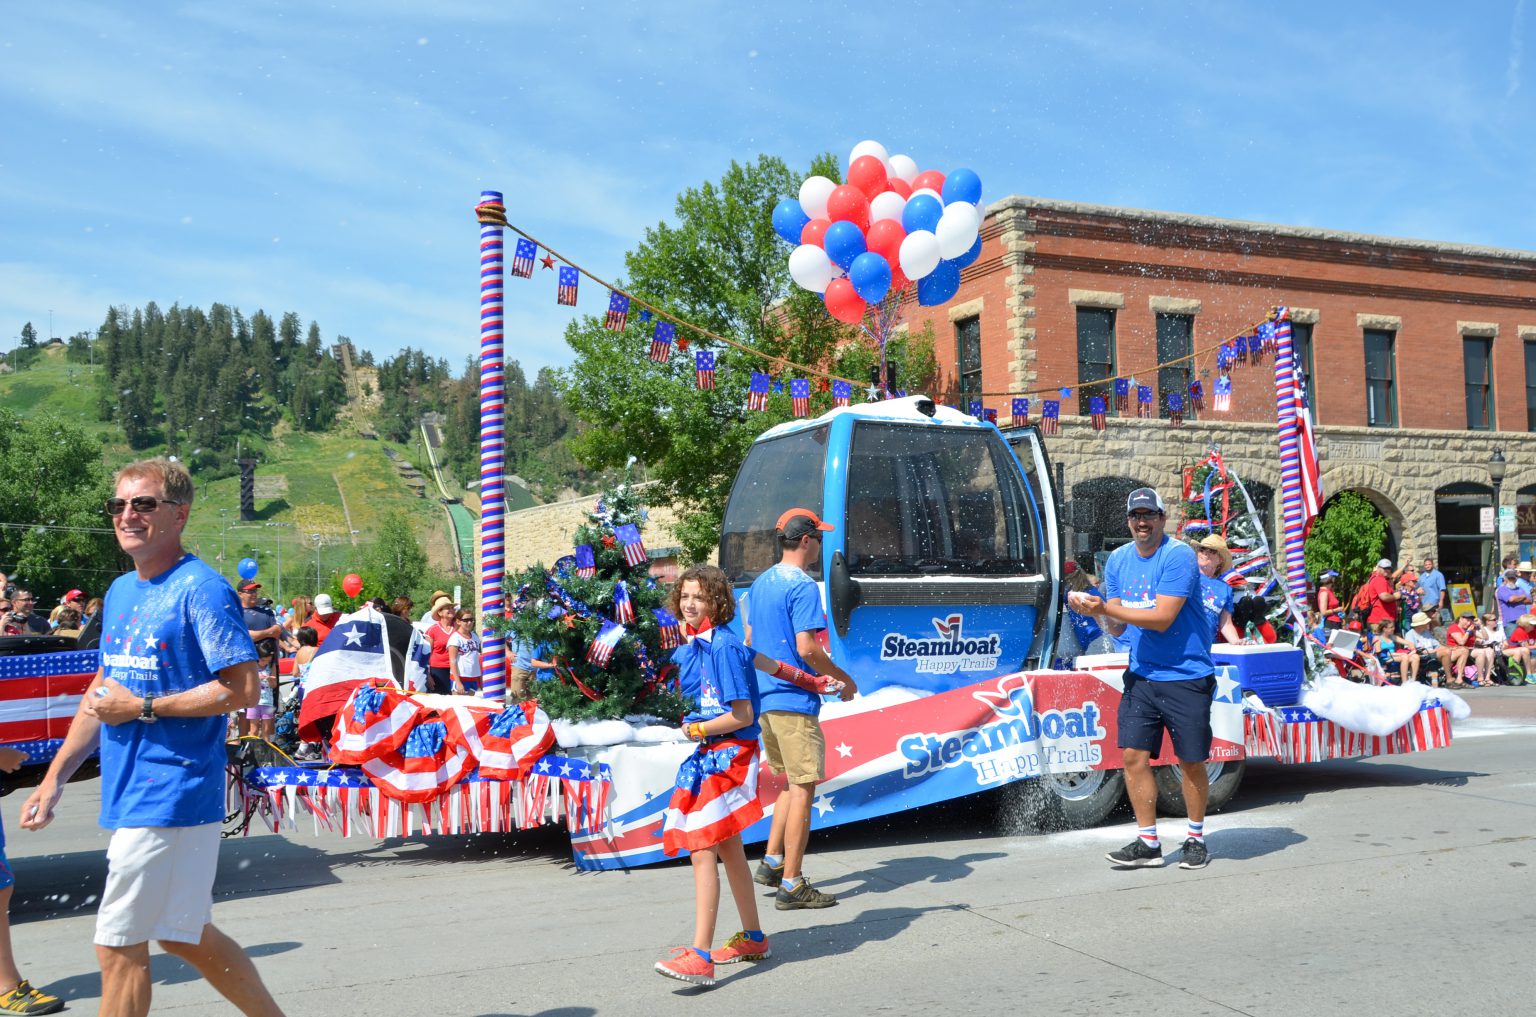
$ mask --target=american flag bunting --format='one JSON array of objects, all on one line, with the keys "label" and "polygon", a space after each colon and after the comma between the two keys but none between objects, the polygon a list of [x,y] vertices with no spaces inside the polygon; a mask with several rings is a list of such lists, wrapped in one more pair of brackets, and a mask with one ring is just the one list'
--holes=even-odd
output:
[{"label": "american flag bunting", "polygon": [[536,246],[530,241],[526,239],[518,239],[515,246],[515,251],[509,267],[510,275],[520,278],[529,278],[532,273],[537,252]]},{"label": "american flag bunting", "polygon": [[1059,433],[1059,416],[1060,404],[1059,400],[1042,400],[1041,433],[1052,435]]},{"label": "american flag bunting", "polygon": [[632,598],[624,581],[616,581],[613,593],[614,601],[614,617],[617,622],[627,624],[635,622],[635,612]]},{"label": "american flag bunting", "polygon": [[1138,417],[1148,419],[1154,416],[1153,407],[1153,394],[1151,386],[1137,386]]},{"label": "american flag bunting", "polygon": [[979,400],[970,400],[968,406],[968,415],[979,419],[982,415],[983,409],[983,403]]},{"label": "american flag bunting", "polygon": [[654,330],[648,356],[650,360],[658,363],[665,364],[669,362],[676,331],[676,326],[671,322],[662,321],[657,323]]},{"label": "american flag bunting", "polygon": [[607,329],[615,331],[623,331],[626,325],[630,301],[628,296],[615,291],[611,293],[604,324]]},{"label": "american flag bunting", "polygon": [[1230,412],[1232,385],[1230,376],[1222,375],[1215,379],[1213,387],[1213,409],[1220,412]]},{"label": "american flag bunting", "polygon": [[681,643],[681,632],[677,618],[666,608],[653,608],[652,612],[656,620],[660,636],[660,643],[661,649],[666,650],[676,649]]},{"label": "american flag bunting", "polygon": [[982,419],[989,423],[996,424],[998,416],[997,410],[993,408],[984,408],[982,412]]},{"label": "american flag bunting", "polygon": [[1202,382],[1198,379],[1191,381],[1189,387],[1189,394],[1191,404],[1195,411],[1200,411],[1204,409],[1203,403],[1204,391]]},{"label": "american flag bunting", "polygon": [[1011,399],[1011,414],[1014,424],[1018,426],[1027,426],[1029,422],[1030,399],[1021,397],[1016,397]]},{"label": "american flag bunting", "polygon": [[847,407],[851,404],[852,386],[848,381],[837,380],[832,383],[831,388],[832,399],[835,407]]},{"label": "american flag bunting", "polygon": [[561,305],[572,306],[577,305],[577,295],[579,280],[579,274],[576,268],[569,266],[560,266],[558,277],[557,303]]},{"label": "american flag bunting", "polygon": [[1091,396],[1089,405],[1092,428],[1096,431],[1102,431],[1106,428],[1107,412],[1106,400],[1100,396]]},{"label": "american flag bunting", "polygon": [[592,545],[582,544],[575,547],[576,567],[576,576],[583,578],[593,578],[596,574],[595,557]]},{"label": "american flag bunting", "polygon": [[712,390],[716,388],[715,365],[715,356],[713,352],[708,350],[697,350],[695,354],[696,382],[699,390]]},{"label": "american flag bunting", "polygon": [[1130,379],[1121,378],[1114,381],[1114,392],[1115,406],[1118,413],[1128,413],[1130,392]]},{"label": "american flag bunting", "polygon": [[626,563],[632,567],[638,567],[648,562],[648,555],[637,526],[633,524],[624,524],[615,528],[615,536],[623,550]]},{"label": "american flag bunting", "polygon": [[796,378],[791,380],[789,385],[793,414],[797,417],[808,416],[809,410],[810,384],[808,380],[803,378]]},{"label": "american flag bunting", "polygon": [[1171,424],[1175,426],[1181,426],[1184,421],[1184,405],[1183,394],[1176,392],[1169,392],[1165,398]]},{"label": "american flag bunting", "polygon": [[772,381],[767,373],[753,371],[751,375],[747,405],[748,409],[757,411],[766,410]]}]

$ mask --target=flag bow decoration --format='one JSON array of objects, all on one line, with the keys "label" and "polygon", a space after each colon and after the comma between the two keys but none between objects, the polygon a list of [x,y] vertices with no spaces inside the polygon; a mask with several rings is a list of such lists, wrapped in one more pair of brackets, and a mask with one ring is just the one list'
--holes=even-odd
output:
[{"label": "flag bow decoration", "polygon": [[512,276],[522,278],[527,278],[531,277],[537,252],[536,246],[530,241],[526,239],[517,239],[514,256],[511,262],[509,271]]},{"label": "flag bow decoration", "polygon": [[615,535],[623,550],[626,563],[632,567],[638,567],[648,562],[648,555],[637,526],[633,524],[623,524],[615,528]]},{"label": "flag bow decoration", "polygon": [[604,323],[605,327],[610,330],[621,331],[625,329],[630,302],[630,297],[614,290],[610,296],[609,304]]},{"label": "flag bow decoration", "polygon": [[439,719],[419,720],[408,732],[401,746],[362,763],[362,769],[382,791],[399,801],[413,803],[430,801],[463,779],[476,765],[464,743],[450,741],[446,725]]},{"label": "flag bow decoration", "polygon": [[593,578],[596,574],[595,556],[592,546],[587,544],[583,544],[575,546],[576,576],[583,578]]},{"label": "flag bow decoration", "polygon": [[375,678],[356,686],[338,715],[332,732],[331,761],[340,765],[356,766],[399,749],[418,719],[419,708],[389,680]]},{"label": "flag bow decoration", "polygon": [[681,643],[681,632],[677,618],[666,608],[653,608],[652,612],[656,620],[660,636],[660,645],[663,650],[676,649]]},{"label": "flag bow decoration", "polygon": [[589,647],[586,656],[587,661],[598,667],[605,667],[611,659],[615,649],[625,633],[625,627],[604,619],[601,623],[600,631]]},{"label": "flag bow decoration", "polygon": [[579,274],[576,268],[569,266],[561,266],[559,270],[557,296],[557,303],[561,305],[573,306],[577,305],[577,293],[579,281]]},{"label": "flag bow decoration", "polygon": [[716,386],[715,363],[715,354],[708,350],[698,350],[695,354],[696,382],[699,390],[713,390]]},{"label": "flag bow decoration", "polygon": [[671,322],[662,321],[657,323],[654,330],[649,352],[649,359],[658,363],[665,364],[669,362],[673,342],[676,332],[676,326]]},{"label": "flag bow decoration", "polygon": [[747,406],[749,410],[759,411],[766,410],[771,384],[771,380],[768,374],[754,371],[751,376]]},{"label": "flag bow decoration", "polygon": [[493,780],[518,780],[524,778],[534,763],[555,746],[555,736],[550,719],[532,700],[496,712],[456,707],[446,713],[444,719],[451,737],[461,740],[478,762],[480,777]]}]

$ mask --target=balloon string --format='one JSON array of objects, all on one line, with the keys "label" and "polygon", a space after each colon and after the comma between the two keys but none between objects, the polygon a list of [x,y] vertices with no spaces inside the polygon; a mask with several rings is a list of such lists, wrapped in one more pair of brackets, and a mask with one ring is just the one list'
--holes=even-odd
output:
[{"label": "balloon string", "polygon": [[[859,381],[766,353],[735,339],[714,332],[671,313],[600,277],[556,251],[529,233],[507,220],[504,206],[497,204],[476,205],[477,221],[503,227],[521,236],[586,277],[662,319],[744,353],[811,376],[832,381],[842,381],[858,388]],[[904,289],[884,298],[873,313],[876,332],[872,331],[861,319],[857,326],[858,330],[877,344],[880,352],[881,376],[877,386],[888,396],[885,384],[885,342],[889,337],[908,295]],[[1032,389],[973,393],[978,398],[1003,398],[1032,396],[1058,392],[1062,389],[1113,383],[1118,380],[1134,380],[1139,372],[1132,371],[1069,385],[1055,384]],[[1194,350],[1190,354],[1153,365],[1140,373],[1148,373],[1188,362],[1198,369],[1198,360],[1241,337],[1252,334],[1253,329],[1249,328]],[[1265,320],[1275,319],[1272,312]]]}]

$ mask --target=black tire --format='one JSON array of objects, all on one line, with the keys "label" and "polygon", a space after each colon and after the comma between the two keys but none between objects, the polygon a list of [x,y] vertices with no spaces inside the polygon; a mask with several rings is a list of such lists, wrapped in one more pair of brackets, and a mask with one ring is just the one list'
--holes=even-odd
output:
[{"label": "black tire", "polygon": [[1052,832],[1092,827],[1106,820],[1125,800],[1124,777],[1121,770],[1090,770],[1067,773],[1045,774],[1040,777],[1013,783],[1006,787],[1002,816],[1007,827],[1035,832]]},{"label": "black tire", "polygon": [[[1232,800],[1241,784],[1245,771],[1246,759],[1234,761],[1213,761],[1206,764],[1210,782],[1210,790],[1207,806],[1207,814],[1218,812]],[[1157,805],[1159,815],[1186,816],[1187,812],[1182,794],[1182,779],[1178,765],[1153,767],[1153,771],[1157,789]]]}]

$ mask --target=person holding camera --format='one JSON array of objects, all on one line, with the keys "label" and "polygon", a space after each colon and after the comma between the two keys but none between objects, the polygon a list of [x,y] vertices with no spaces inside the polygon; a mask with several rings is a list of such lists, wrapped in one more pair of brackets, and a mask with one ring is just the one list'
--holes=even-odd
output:
[{"label": "person holding camera", "polygon": [[12,599],[11,622],[19,631],[20,635],[45,635],[51,631],[51,626],[46,616],[34,611],[35,598],[31,591],[17,587]]}]

